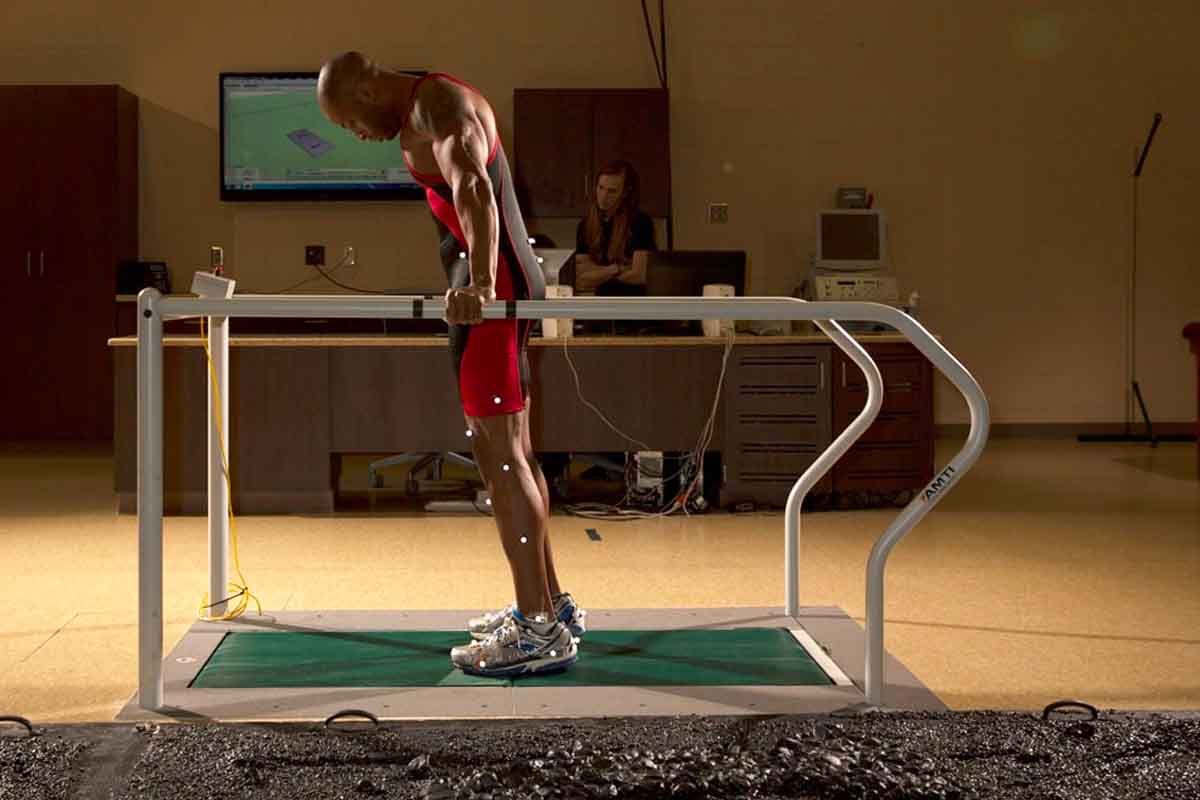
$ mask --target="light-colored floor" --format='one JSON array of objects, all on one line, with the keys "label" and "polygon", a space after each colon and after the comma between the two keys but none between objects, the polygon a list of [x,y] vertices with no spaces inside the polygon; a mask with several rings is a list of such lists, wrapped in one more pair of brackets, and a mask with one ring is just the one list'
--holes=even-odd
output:
[{"label": "light-colored floor", "polygon": [[[1038,709],[1064,697],[1120,709],[1200,709],[1200,492],[1195,445],[1080,445],[1073,441],[994,440],[970,475],[893,552],[886,579],[886,647],[952,708]],[[136,517],[113,515],[111,458],[92,449],[53,445],[0,445],[0,713],[19,713],[38,722],[111,721],[136,686]],[[482,517],[348,514],[238,518],[243,573],[266,609],[383,609],[492,608],[509,601],[513,591],[492,520]],[[780,514],[724,515],[613,524],[557,515],[551,520],[552,542],[564,585],[585,607],[609,608],[783,605],[783,520]],[[839,606],[863,624],[865,564],[871,547],[895,511],[805,514],[801,550],[802,604]],[[206,584],[206,521],[198,516],[165,520],[166,649],[170,649],[193,620]],[[937,463],[945,464],[961,443],[940,441]],[[599,543],[585,535],[590,526],[602,533]]]}]

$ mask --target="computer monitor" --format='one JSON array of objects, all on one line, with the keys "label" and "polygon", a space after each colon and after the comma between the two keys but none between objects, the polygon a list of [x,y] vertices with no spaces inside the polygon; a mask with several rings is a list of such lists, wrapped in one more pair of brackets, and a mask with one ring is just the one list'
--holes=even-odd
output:
[{"label": "computer monitor", "polygon": [[819,270],[833,273],[879,271],[888,268],[889,264],[886,217],[885,211],[878,209],[830,209],[817,211],[817,227],[815,267]]},{"label": "computer monitor", "polygon": [[[745,251],[652,251],[647,255],[646,296],[703,296],[703,286],[710,284],[728,284],[733,286],[737,296],[745,296],[745,277],[747,258]],[[677,334],[698,335],[702,329],[699,320],[659,322],[657,327],[660,334]]]},{"label": "computer monitor", "polygon": [[709,284],[728,284],[733,285],[737,296],[745,296],[746,251],[676,251],[653,251],[648,254],[646,284],[646,296],[702,296],[703,286]]},{"label": "computer monitor", "polygon": [[316,94],[318,72],[275,72],[241,73],[226,72],[219,75],[220,107],[220,197],[222,201],[337,200],[424,200],[425,192],[412,176],[399,146],[393,142],[383,144],[359,140],[328,120],[319,107]]}]

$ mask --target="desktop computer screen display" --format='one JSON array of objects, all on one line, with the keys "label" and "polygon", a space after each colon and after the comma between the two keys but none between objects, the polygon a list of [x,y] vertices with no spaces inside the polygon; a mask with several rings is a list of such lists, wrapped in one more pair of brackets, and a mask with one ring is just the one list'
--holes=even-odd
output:
[{"label": "desktop computer screen display", "polygon": [[318,104],[316,95],[317,73],[221,73],[220,78],[220,159],[222,200],[345,200],[424,199],[424,191],[413,179],[397,142],[364,142],[326,119]]},{"label": "desktop computer screen display", "polygon": [[[745,296],[747,257],[745,251],[664,251],[648,253],[646,280],[646,295],[651,297],[674,296],[703,296],[703,286],[710,284],[728,284],[733,286],[736,296]],[[660,335],[682,334],[687,335],[699,335],[702,324],[697,320],[686,321],[661,321],[657,323],[646,323]]]},{"label": "desktop computer screen display", "polygon": [[705,284],[731,284],[737,296],[745,296],[746,251],[661,251],[648,253],[646,281],[646,296],[702,296]]},{"label": "desktop computer screen display", "polygon": [[867,270],[884,268],[887,262],[886,218],[882,210],[868,209],[838,209],[818,211],[817,216],[817,266],[825,269],[844,270]]}]

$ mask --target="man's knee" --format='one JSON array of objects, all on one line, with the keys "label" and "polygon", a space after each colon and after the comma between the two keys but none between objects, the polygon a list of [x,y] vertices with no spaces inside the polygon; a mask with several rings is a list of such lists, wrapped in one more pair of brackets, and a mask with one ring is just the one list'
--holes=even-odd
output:
[{"label": "man's knee", "polygon": [[468,422],[473,448],[479,468],[485,473],[485,477],[502,477],[506,474],[514,474],[529,467],[530,460],[519,435],[519,430],[503,416],[488,418],[470,418]]}]

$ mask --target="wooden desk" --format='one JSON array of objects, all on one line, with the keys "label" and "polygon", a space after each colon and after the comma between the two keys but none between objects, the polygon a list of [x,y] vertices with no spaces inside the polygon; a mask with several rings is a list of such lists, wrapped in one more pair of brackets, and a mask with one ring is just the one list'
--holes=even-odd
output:
[{"label": "wooden desk", "polygon": [[[327,512],[333,510],[341,454],[470,451],[445,336],[233,336],[230,351],[230,459],[236,513]],[[568,357],[579,372],[584,395],[627,434],[661,451],[692,450],[710,413],[721,372],[724,340],[699,337],[579,337],[567,340],[531,339],[533,443],[539,452],[601,452],[633,449],[580,401]],[[847,420],[866,402],[862,379],[835,373],[834,346],[823,335],[775,337],[739,336],[731,353],[710,447],[723,458],[721,504],[752,501],[782,505],[793,483],[843,428],[834,425],[834,413]],[[878,422],[813,493],[833,497],[840,474],[844,489],[917,490],[933,477],[932,377],[930,364],[899,335],[860,335],[880,364],[885,380],[885,405]],[[164,507],[167,513],[205,513],[207,476],[206,409],[209,375],[201,342],[194,336],[165,336],[164,341]],[[136,337],[111,339],[116,397],[115,434],[115,488],[121,513],[136,511]]]}]

